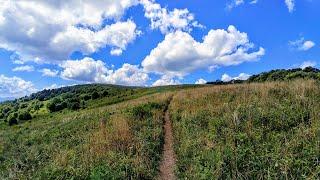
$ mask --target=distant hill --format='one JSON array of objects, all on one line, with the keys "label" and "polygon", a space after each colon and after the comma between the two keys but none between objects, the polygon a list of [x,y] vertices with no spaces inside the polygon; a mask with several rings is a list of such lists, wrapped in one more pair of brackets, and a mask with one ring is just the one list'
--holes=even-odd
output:
[{"label": "distant hill", "polygon": [[281,69],[273,70],[266,72],[260,73],[256,75],[252,75],[249,79],[245,80],[233,80],[226,82],[219,80],[213,82],[209,82],[206,84],[214,84],[218,85],[225,84],[234,84],[248,82],[248,83],[257,82],[279,81],[285,81],[297,79],[311,79],[320,80],[320,70],[316,68],[312,67],[307,67],[303,69],[302,68],[286,69]]}]

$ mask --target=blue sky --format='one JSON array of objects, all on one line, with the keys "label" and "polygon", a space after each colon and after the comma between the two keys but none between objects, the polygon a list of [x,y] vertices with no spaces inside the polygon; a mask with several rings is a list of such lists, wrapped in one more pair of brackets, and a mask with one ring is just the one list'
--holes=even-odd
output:
[{"label": "blue sky", "polygon": [[273,69],[312,66],[317,66],[320,53],[319,49],[320,13],[317,7],[320,7],[320,1],[312,0],[256,0],[185,0],[181,1],[175,0],[126,0],[104,1],[81,1],[77,0],[63,1],[10,1],[5,0],[0,7],[0,98],[20,97],[45,88],[54,88],[67,85],[87,83],[100,83],[145,86],[151,86],[186,83],[191,84],[215,80],[246,79],[249,75]]}]

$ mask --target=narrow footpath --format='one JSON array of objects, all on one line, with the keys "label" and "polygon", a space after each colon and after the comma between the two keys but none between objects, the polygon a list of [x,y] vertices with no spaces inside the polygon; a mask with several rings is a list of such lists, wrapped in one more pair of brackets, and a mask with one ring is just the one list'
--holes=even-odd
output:
[{"label": "narrow footpath", "polygon": [[165,112],[164,122],[165,120],[164,126],[165,136],[164,143],[164,147],[163,151],[162,160],[160,163],[160,175],[159,179],[164,180],[172,180],[176,179],[174,172],[175,162],[176,162],[175,155],[173,147],[174,139],[173,140],[172,124],[169,113],[168,108],[167,108]]}]

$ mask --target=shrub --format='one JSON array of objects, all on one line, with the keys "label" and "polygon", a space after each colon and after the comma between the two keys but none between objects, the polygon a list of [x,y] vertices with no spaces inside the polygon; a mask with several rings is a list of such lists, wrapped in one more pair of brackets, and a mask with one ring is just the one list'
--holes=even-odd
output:
[{"label": "shrub", "polygon": [[91,96],[92,99],[95,100],[93,99],[98,99],[100,96],[98,92],[94,91]]},{"label": "shrub", "polygon": [[146,104],[132,108],[131,112],[133,117],[136,119],[141,120],[141,119],[145,119],[152,116],[152,110],[155,109],[161,109],[162,105],[155,103],[149,103],[147,104]]},{"label": "shrub", "polygon": [[37,111],[38,110],[42,107],[43,107],[43,103],[42,103],[38,101],[36,102],[35,103],[33,107],[33,109]]},{"label": "shrub", "polygon": [[83,97],[83,100],[87,101],[87,100],[91,99],[91,96],[87,94],[86,93]]},{"label": "shrub", "polygon": [[109,92],[105,90],[104,92],[103,90],[102,96],[105,97],[109,95]]},{"label": "shrub", "polygon": [[13,124],[18,124],[17,118],[18,114],[16,113],[12,113],[8,115],[10,116],[7,117],[7,120],[10,126],[15,125]]},{"label": "shrub", "polygon": [[72,102],[68,103],[68,109],[72,110],[76,110],[80,109],[80,103],[78,102]]},{"label": "shrub", "polygon": [[47,109],[48,108],[50,112],[55,112],[65,109],[67,107],[67,103],[66,102],[62,102],[60,98],[56,98],[52,99],[47,105]]},{"label": "shrub", "polygon": [[57,111],[57,107],[56,107],[60,102],[61,104],[61,100],[58,98],[53,98],[47,105],[47,107],[50,112],[54,112]]},{"label": "shrub", "polygon": [[21,111],[23,112],[19,112],[18,117],[19,120],[31,120],[32,118],[31,114],[30,113],[26,111]]},{"label": "shrub", "polygon": [[20,105],[20,109],[23,109],[28,107],[28,104],[27,103],[23,103],[21,104]]}]

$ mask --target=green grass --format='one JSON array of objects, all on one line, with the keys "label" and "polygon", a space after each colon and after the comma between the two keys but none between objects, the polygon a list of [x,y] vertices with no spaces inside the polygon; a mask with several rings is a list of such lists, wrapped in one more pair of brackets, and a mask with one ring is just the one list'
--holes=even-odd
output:
[{"label": "green grass", "polygon": [[[163,112],[168,104],[168,99],[173,96],[169,111],[173,122],[174,146],[177,160],[175,172],[179,179],[314,179],[320,178],[320,87],[318,81],[306,80],[298,80],[287,82],[274,82],[255,84],[245,84],[214,86],[209,85],[201,86],[174,86],[151,88],[123,88],[121,93],[112,93],[107,97],[86,101],[86,108],[73,111],[66,109],[58,112],[50,113],[45,105],[50,99],[43,101],[44,106],[35,111],[31,111],[34,119],[11,126],[6,122],[0,120],[0,179],[155,179],[158,175],[159,162],[161,158],[164,138],[163,125]],[[30,100],[22,103],[32,104],[35,100]],[[94,86],[94,88],[111,88],[109,87]]]},{"label": "green grass", "polygon": [[[68,111],[63,111],[43,116],[39,116],[30,121],[13,126],[9,126],[4,123],[0,123],[0,179],[68,179],[72,178],[79,179],[89,179],[113,178],[118,179],[131,178],[135,179],[139,178],[150,179],[156,176],[163,138],[162,123],[162,115],[167,97],[167,95],[155,95],[151,96],[146,96],[140,99],[133,100],[118,104],[91,109],[87,109],[72,112]],[[140,111],[147,114],[142,117],[138,118],[135,113]],[[105,125],[101,125],[101,119],[106,120]]]},{"label": "green grass", "polygon": [[314,81],[301,81],[291,82],[235,85],[208,87],[191,90],[181,91],[174,98],[170,108],[174,126],[175,148],[177,155],[177,165],[176,172],[179,178],[184,179],[293,179],[309,178],[315,179],[320,177],[320,120],[319,116],[320,102],[320,88],[318,83]]}]

